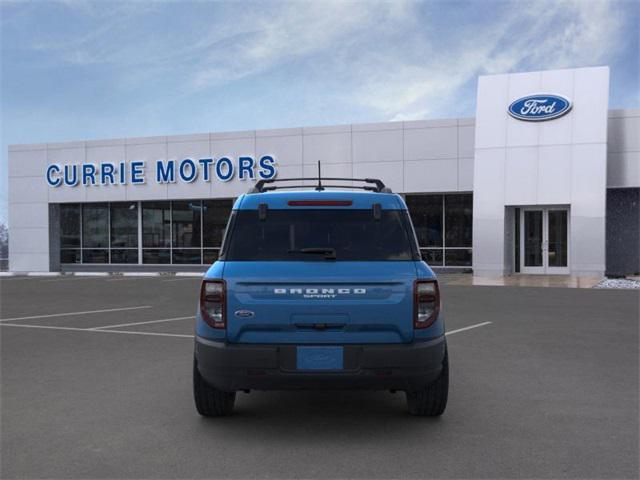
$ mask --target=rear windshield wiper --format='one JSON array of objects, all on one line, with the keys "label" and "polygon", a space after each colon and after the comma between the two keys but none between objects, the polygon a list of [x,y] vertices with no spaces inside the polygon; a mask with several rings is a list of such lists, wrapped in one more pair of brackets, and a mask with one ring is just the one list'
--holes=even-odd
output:
[{"label": "rear windshield wiper", "polygon": [[324,254],[326,259],[336,259],[336,249],[329,247],[307,247],[309,248],[304,248],[297,250],[289,250],[288,253],[293,253],[314,254]]}]

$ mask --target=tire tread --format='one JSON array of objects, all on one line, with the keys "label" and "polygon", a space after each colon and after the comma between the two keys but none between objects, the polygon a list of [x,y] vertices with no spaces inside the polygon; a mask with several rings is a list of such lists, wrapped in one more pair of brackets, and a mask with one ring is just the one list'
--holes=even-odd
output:
[{"label": "tire tread", "polygon": [[194,358],[193,375],[193,385],[194,397],[196,409],[200,415],[210,417],[229,416],[233,411],[236,394],[235,392],[225,392],[217,389],[205,381],[198,370],[197,364]]},{"label": "tire tread", "polygon": [[448,357],[446,349],[441,372],[437,379],[424,389],[416,392],[406,392],[408,410],[411,415],[420,416],[439,416],[443,414],[446,408],[448,397],[449,378]]}]

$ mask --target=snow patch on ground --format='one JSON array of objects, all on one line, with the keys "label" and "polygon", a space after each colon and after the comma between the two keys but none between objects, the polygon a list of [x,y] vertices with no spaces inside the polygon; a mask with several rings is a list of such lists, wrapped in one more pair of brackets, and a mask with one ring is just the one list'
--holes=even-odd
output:
[{"label": "snow patch on ground", "polygon": [[593,288],[602,289],[640,289],[640,281],[636,280],[628,279],[603,279],[600,283],[596,284]]}]

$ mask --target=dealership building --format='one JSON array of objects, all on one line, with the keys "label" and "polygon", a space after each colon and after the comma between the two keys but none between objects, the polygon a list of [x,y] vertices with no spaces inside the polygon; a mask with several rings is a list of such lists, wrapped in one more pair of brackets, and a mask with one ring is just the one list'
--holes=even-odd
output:
[{"label": "dealership building", "polygon": [[61,271],[202,270],[217,258],[226,222],[235,198],[248,191],[259,178],[316,177],[319,160],[325,177],[380,178],[395,192],[402,194],[409,208],[424,257],[433,268],[471,271],[482,276],[521,274],[565,274],[577,276],[631,275],[640,273],[640,109],[609,110],[609,67],[597,67],[484,76],[478,78],[475,118],[410,121],[71,142],[9,146],[9,210],[10,242],[9,265],[10,271]]}]

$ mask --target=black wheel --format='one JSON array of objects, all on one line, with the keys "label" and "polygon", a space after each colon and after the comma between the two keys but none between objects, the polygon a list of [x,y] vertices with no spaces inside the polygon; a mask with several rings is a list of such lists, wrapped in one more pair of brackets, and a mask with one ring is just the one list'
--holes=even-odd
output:
[{"label": "black wheel", "polygon": [[443,414],[447,405],[448,395],[449,374],[448,363],[448,354],[446,349],[441,372],[437,379],[423,390],[412,392],[406,392],[408,410],[411,415],[422,416],[438,416]]},{"label": "black wheel", "polygon": [[194,358],[193,371],[193,389],[196,408],[199,414],[203,416],[225,416],[230,415],[233,411],[236,394],[235,392],[225,392],[219,390],[207,383],[199,372]]}]

